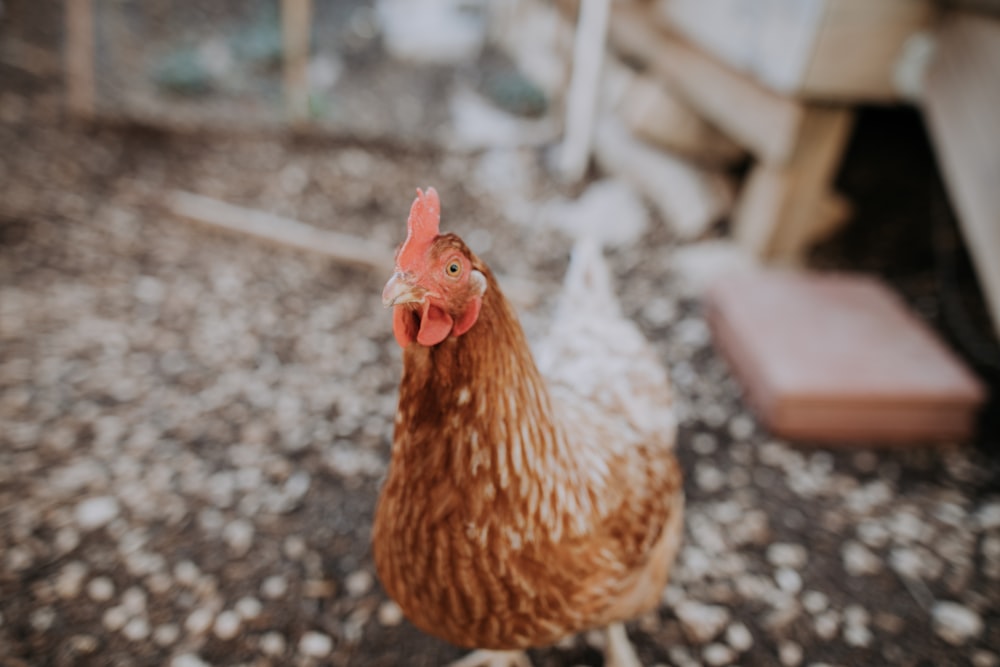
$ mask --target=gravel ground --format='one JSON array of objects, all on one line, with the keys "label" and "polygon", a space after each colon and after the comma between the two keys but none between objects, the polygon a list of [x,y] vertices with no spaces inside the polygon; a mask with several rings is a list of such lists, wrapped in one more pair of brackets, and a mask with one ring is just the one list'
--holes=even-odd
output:
[{"label": "gravel ground", "polygon": [[[369,534],[378,485],[386,464],[401,360],[378,296],[385,276],[336,266],[316,257],[206,230],[172,218],[157,206],[163,191],[184,188],[392,243],[399,240],[414,186],[434,183],[441,190],[447,226],[461,233],[497,270],[535,282],[543,296],[523,317],[529,333],[542,331],[566,262],[568,242],[554,232],[524,229],[505,220],[496,202],[476,187],[477,157],[261,138],[220,139],[74,126],[61,119],[56,89],[8,86],[0,94],[0,665],[438,665],[462,653],[411,628],[379,588],[370,558]],[[679,296],[666,258],[675,244],[662,225],[655,225],[641,245],[612,253],[623,303],[657,347],[679,393],[680,450],[689,498],[686,541],[660,609],[629,626],[646,665],[1000,665],[1000,477],[995,456],[984,448],[882,450],[797,448],[769,436],[746,411],[727,365],[715,354],[698,302]],[[531,655],[539,666],[601,665],[600,637],[587,635]],[[542,180],[534,194],[552,191]]]}]

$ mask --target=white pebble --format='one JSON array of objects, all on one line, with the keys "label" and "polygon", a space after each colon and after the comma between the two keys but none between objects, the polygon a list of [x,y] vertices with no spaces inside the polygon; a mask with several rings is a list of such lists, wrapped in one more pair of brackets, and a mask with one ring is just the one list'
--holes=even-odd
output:
[{"label": "white pebble", "polygon": [[102,619],[103,626],[108,630],[113,632],[119,630],[125,626],[129,619],[129,615],[126,609],[121,606],[114,606],[107,609],[104,613]]},{"label": "white pebble", "polygon": [[301,637],[298,647],[301,654],[310,657],[321,658],[327,656],[332,649],[332,639],[327,635],[311,631],[306,633]]},{"label": "white pebble", "polygon": [[398,604],[391,600],[382,603],[378,608],[377,617],[379,623],[383,626],[390,627],[398,625],[403,620],[403,614],[401,609]]},{"label": "white pebble", "polygon": [[61,569],[55,583],[56,592],[62,599],[71,599],[76,597],[81,591],[86,574],[87,566],[83,563],[79,561],[74,561],[69,563]]},{"label": "white pebble", "polygon": [[784,641],[779,646],[779,659],[783,667],[796,667],[801,664],[803,657],[803,650],[799,644],[789,641]]},{"label": "white pebble", "polygon": [[229,548],[234,556],[239,557],[246,555],[252,546],[255,531],[252,523],[245,519],[237,519],[225,525],[223,532],[223,538]]},{"label": "white pebble", "polygon": [[796,570],[783,567],[777,570],[775,574],[775,579],[779,587],[784,591],[788,593],[795,594],[801,590],[803,584],[801,576]]},{"label": "white pebble", "polygon": [[707,605],[691,600],[684,600],[675,606],[675,612],[686,634],[699,643],[706,643],[718,635],[728,624],[730,615],[727,609],[721,606]]},{"label": "white pebble", "polygon": [[954,602],[943,601],[935,604],[932,610],[932,617],[935,632],[943,639],[952,645],[961,645],[980,635],[983,630],[983,622],[979,614],[965,606]]},{"label": "white pebble", "polygon": [[267,655],[276,656],[284,653],[286,649],[286,640],[282,635],[276,632],[268,632],[261,637],[259,645],[262,652]]},{"label": "white pebble", "polygon": [[808,552],[802,545],[791,543],[775,543],[770,545],[767,551],[767,557],[769,562],[776,567],[782,567],[794,569],[801,569],[807,563],[808,557]]},{"label": "white pebble", "polygon": [[734,623],[729,626],[726,631],[726,641],[732,648],[741,653],[750,649],[753,645],[754,641],[753,636],[748,629],[743,623]]},{"label": "white pebble", "polygon": [[168,646],[176,642],[180,635],[180,630],[177,624],[171,623],[157,626],[153,632],[153,641],[158,645],[162,647]]},{"label": "white pebble", "polygon": [[54,622],[56,617],[55,611],[50,607],[43,607],[33,611],[30,616],[29,622],[34,630],[38,632],[45,632],[49,630]]},{"label": "white pebble", "polygon": [[882,568],[882,562],[877,556],[861,543],[850,540],[844,543],[841,552],[845,571],[852,576],[876,575]]},{"label": "white pebble", "polygon": [[211,626],[214,620],[214,616],[211,610],[204,608],[198,608],[190,613],[185,622],[185,628],[190,634],[199,635],[205,633]]},{"label": "white pebble", "polygon": [[874,638],[871,632],[865,625],[846,625],[843,634],[846,643],[855,647],[868,647]]},{"label": "white pebble", "polygon": [[293,534],[285,539],[283,545],[283,550],[287,558],[291,560],[300,560],[305,554],[307,547],[305,540],[301,537]]},{"label": "white pebble", "polygon": [[829,640],[836,636],[839,626],[839,616],[836,612],[831,610],[824,613],[816,617],[814,625],[817,634],[824,640]]},{"label": "white pebble", "polygon": [[134,586],[123,592],[121,604],[134,616],[141,614],[145,611],[147,602],[147,595],[141,588]]},{"label": "white pebble", "polygon": [[150,631],[149,622],[144,618],[139,617],[130,619],[124,627],[122,631],[125,637],[131,641],[142,641],[148,638]]},{"label": "white pebble", "polygon": [[819,591],[811,590],[805,592],[802,597],[803,605],[808,612],[814,615],[818,614],[826,610],[829,605],[829,598],[823,593]]},{"label": "white pebble", "polygon": [[345,586],[346,590],[351,597],[359,597],[367,593],[373,586],[374,580],[371,574],[365,570],[359,570],[349,574],[345,582]]},{"label": "white pebble", "polygon": [[702,654],[706,663],[715,667],[731,664],[736,656],[733,650],[724,644],[714,643],[705,647]]},{"label": "white pebble", "polygon": [[169,667],[212,667],[197,655],[190,653],[186,653],[175,656],[171,661]]},{"label": "white pebble", "polygon": [[174,576],[178,583],[187,586],[193,586],[198,580],[200,576],[200,570],[194,563],[188,560],[183,560],[174,565]]},{"label": "white pebble", "polygon": [[99,528],[107,524],[118,516],[120,510],[118,502],[113,496],[102,496],[84,500],[77,505],[75,511],[76,520],[79,527],[85,530],[91,530]]},{"label": "white pebble", "polygon": [[990,651],[983,649],[979,649],[974,652],[971,658],[971,660],[973,667],[996,667],[1000,666],[1000,656]]},{"label": "white pebble", "polygon": [[240,629],[241,617],[236,611],[226,610],[219,614],[214,623],[214,633],[219,639],[228,640],[234,638],[238,633]]},{"label": "white pebble", "polygon": [[237,613],[245,620],[252,620],[258,618],[262,611],[262,603],[255,597],[246,596],[238,600],[234,607]]},{"label": "white pebble", "polygon": [[95,601],[106,601],[111,599],[114,594],[115,588],[113,582],[107,577],[101,576],[93,579],[87,584],[87,593],[90,598]]},{"label": "white pebble", "polygon": [[288,589],[288,582],[282,575],[273,575],[264,580],[261,586],[261,592],[264,597],[270,599],[277,599],[283,597],[286,593]]}]

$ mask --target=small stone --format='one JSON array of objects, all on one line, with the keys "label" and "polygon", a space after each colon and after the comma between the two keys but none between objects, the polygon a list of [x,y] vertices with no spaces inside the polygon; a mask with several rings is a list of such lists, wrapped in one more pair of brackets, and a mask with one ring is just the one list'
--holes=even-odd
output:
[{"label": "small stone", "polygon": [[123,628],[129,619],[129,615],[126,609],[121,606],[114,606],[107,609],[102,616],[102,625],[109,631],[114,632]]},{"label": "small stone", "polygon": [[888,543],[891,536],[888,530],[880,523],[870,520],[864,520],[858,525],[857,530],[858,536],[866,546],[877,549],[885,547]]},{"label": "small stone", "polygon": [[741,653],[750,649],[753,645],[754,641],[753,636],[744,624],[738,622],[732,624],[727,628],[725,637],[727,642],[732,648]]},{"label": "small stone", "polygon": [[719,667],[730,664],[734,661],[736,654],[730,647],[720,643],[713,643],[704,648],[702,655],[706,663],[715,667]]},{"label": "small stone", "polygon": [[305,554],[307,549],[307,545],[305,541],[302,537],[295,535],[285,538],[283,545],[283,550],[287,558],[291,560],[300,560]]},{"label": "small stone", "polygon": [[835,611],[830,610],[816,617],[814,625],[817,635],[824,640],[830,640],[836,636],[840,623],[839,616]]},{"label": "small stone", "polygon": [[96,637],[90,635],[83,634],[72,636],[67,642],[70,653],[74,653],[80,655],[86,655],[96,652],[100,644]]},{"label": "small stone", "polygon": [[165,647],[171,645],[177,641],[180,635],[180,630],[178,625],[173,623],[158,625],[153,632],[153,640],[158,646]]},{"label": "small stone", "polygon": [[403,618],[403,614],[401,609],[398,604],[391,600],[387,600],[380,605],[377,612],[377,617],[378,621],[382,626],[389,627],[393,627],[399,625]]},{"label": "small stone", "polygon": [[804,655],[802,647],[798,644],[790,641],[782,641],[779,646],[779,659],[783,667],[797,667],[802,663]]},{"label": "small stone", "polygon": [[698,643],[705,643],[715,638],[727,625],[730,615],[728,610],[722,606],[707,605],[691,600],[684,600],[674,607],[675,612],[686,634]]},{"label": "small stone", "polygon": [[137,617],[128,621],[122,630],[124,636],[131,641],[142,641],[148,638],[150,633],[150,629],[148,621],[142,617]]},{"label": "small stone", "polygon": [[983,649],[978,649],[972,655],[971,660],[973,667],[1000,667],[1000,656],[990,651]]},{"label": "small stone", "polygon": [[141,614],[145,611],[147,602],[147,594],[139,587],[133,586],[123,592],[121,603],[131,615],[135,616]]},{"label": "small stone", "polygon": [[802,545],[790,543],[774,543],[767,549],[767,557],[769,562],[774,566],[795,569],[801,569],[807,563],[808,557],[808,552]]},{"label": "small stone", "polygon": [[248,596],[242,598],[237,601],[234,607],[237,613],[245,620],[253,620],[259,617],[262,611],[262,604],[257,598]]},{"label": "small stone", "polygon": [[844,568],[848,575],[855,576],[874,575],[882,570],[882,562],[877,556],[861,543],[849,539],[842,547],[841,551]]},{"label": "small stone", "polygon": [[190,653],[186,653],[175,656],[170,663],[170,667],[211,667],[211,666],[195,654]]},{"label": "small stone", "polygon": [[941,638],[953,645],[961,645],[979,636],[983,630],[983,622],[979,614],[964,606],[954,602],[942,601],[935,604],[932,610],[932,615],[934,630]]},{"label": "small stone", "polygon": [[262,652],[266,655],[275,656],[283,654],[286,649],[286,640],[282,635],[276,632],[269,632],[260,637],[259,646]]},{"label": "small stone", "polygon": [[277,599],[281,598],[287,593],[288,587],[288,583],[284,576],[278,575],[273,575],[264,580],[261,586],[261,593],[265,598],[272,599]]},{"label": "small stone", "polygon": [[872,633],[866,626],[860,625],[849,625],[845,626],[843,633],[844,639],[848,645],[856,647],[868,647],[871,643],[873,639]]},{"label": "small stone", "polygon": [[87,594],[92,600],[101,602],[110,600],[114,594],[115,588],[113,582],[107,577],[102,576],[92,579],[87,586]]},{"label": "small stone", "polygon": [[187,586],[194,586],[197,582],[201,574],[199,568],[192,562],[188,560],[183,560],[174,565],[174,577],[178,583]]},{"label": "small stone", "polygon": [[55,589],[58,596],[64,599],[71,599],[77,597],[82,589],[83,583],[87,570],[87,566],[83,563],[79,561],[73,561],[64,566],[57,577],[55,584]]},{"label": "small stone", "polygon": [[241,621],[240,615],[236,611],[226,610],[219,614],[216,619],[214,625],[214,633],[219,639],[226,640],[233,639],[239,632]]},{"label": "small stone", "polygon": [[823,593],[815,590],[805,591],[802,597],[803,605],[808,612],[814,615],[818,614],[826,610],[829,604],[829,598]]},{"label": "small stone", "polygon": [[78,526],[85,530],[93,530],[101,527],[109,523],[119,515],[120,508],[117,500],[111,496],[101,496],[82,501],[76,506],[75,515]]},{"label": "small stone", "polygon": [[255,531],[252,523],[245,519],[237,519],[226,524],[223,530],[223,538],[229,548],[232,555],[236,557],[241,557],[247,554],[253,543],[254,535]]},{"label": "small stone", "polygon": [[185,622],[185,629],[190,633],[196,635],[204,634],[213,625],[214,617],[212,611],[206,608],[197,608],[189,614]]},{"label": "small stone", "polygon": [[308,657],[321,658],[325,657],[331,652],[333,644],[330,636],[320,633],[311,631],[305,633],[300,639],[298,647],[300,653]]},{"label": "small stone", "polygon": [[54,622],[56,617],[55,611],[50,607],[43,607],[33,611],[30,615],[29,621],[33,629],[38,632],[43,633],[49,630]]},{"label": "small stone", "polygon": [[374,584],[374,580],[371,574],[366,570],[357,570],[348,576],[345,582],[345,589],[351,597],[359,597],[369,592]]},{"label": "small stone", "polygon": [[797,571],[785,567],[781,567],[775,573],[775,579],[780,589],[788,593],[795,594],[801,590],[803,584],[801,576]]}]

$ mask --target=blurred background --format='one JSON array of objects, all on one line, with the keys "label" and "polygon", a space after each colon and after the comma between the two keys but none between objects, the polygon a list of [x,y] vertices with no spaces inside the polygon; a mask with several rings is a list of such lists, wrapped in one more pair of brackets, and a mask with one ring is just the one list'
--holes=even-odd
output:
[{"label": "blurred background", "polygon": [[[869,0],[661,0],[657,1],[319,0],[3,0],[0,4],[0,665],[441,665],[463,653],[412,628],[378,585],[368,547],[373,509],[389,453],[401,357],[379,299],[415,188],[434,185],[442,195],[444,228],[458,232],[499,275],[530,337],[544,333],[577,231],[600,229],[624,309],[653,343],[675,384],[680,454],[689,502],[686,541],[660,608],[628,626],[644,665],[1000,665],[1000,408],[1000,113],[1000,7],[991,1]],[[586,635],[530,654],[537,666],[602,665],[599,636]],[[807,286],[843,271],[862,277],[885,297],[861,304]],[[794,349],[805,385],[768,395],[772,374]],[[859,325],[830,341],[809,324],[818,309]],[[830,367],[879,369],[877,401],[867,372],[829,383]],[[768,300],[767,277],[777,275],[804,290]],[[737,318],[733,303],[753,301],[762,305]],[[776,339],[816,343],[774,348]]]}]

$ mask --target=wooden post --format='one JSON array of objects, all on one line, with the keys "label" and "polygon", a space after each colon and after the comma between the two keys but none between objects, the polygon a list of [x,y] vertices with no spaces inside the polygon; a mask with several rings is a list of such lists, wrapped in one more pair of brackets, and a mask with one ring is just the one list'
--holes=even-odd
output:
[{"label": "wooden post", "polygon": [[65,0],[65,27],[66,33],[65,56],[65,68],[67,95],[67,106],[72,114],[82,117],[89,117],[93,115],[95,104],[94,50],[94,26],[92,0]]},{"label": "wooden post", "polygon": [[733,221],[733,232],[738,243],[756,256],[786,264],[797,264],[809,244],[828,222],[829,208],[824,204],[852,126],[853,112],[845,107],[826,107],[806,105],[801,125],[790,160],[783,165],[771,165],[761,161],[755,166],[742,192]]},{"label": "wooden post", "polygon": [[582,0],[574,46],[572,75],[566,105],[565,137],[560,152],[558,166],[561,177],[568,182],[578,181],[585,173],[589,160],[597,109],[597,99],[610,10],[610,0]]},{"label": "wooden post", "polygon": [[309,118],[309,100],[308,69],[312,0],[282,0],[283,69],[283,79],[287,113],[294,125],[303,125]]}]

